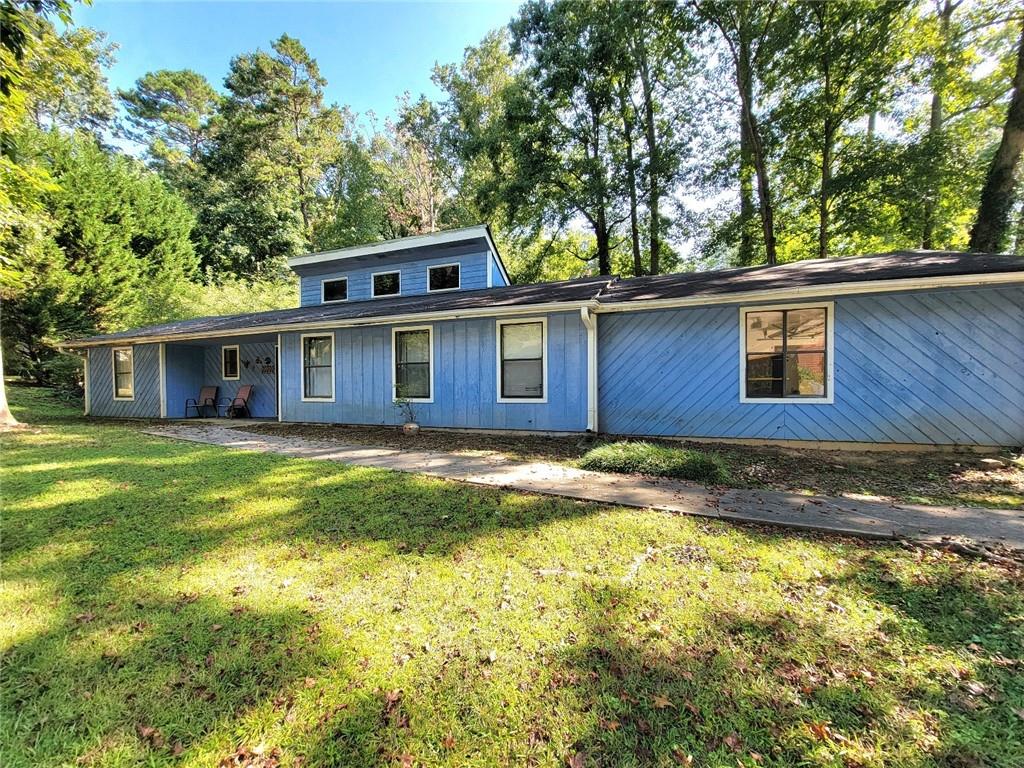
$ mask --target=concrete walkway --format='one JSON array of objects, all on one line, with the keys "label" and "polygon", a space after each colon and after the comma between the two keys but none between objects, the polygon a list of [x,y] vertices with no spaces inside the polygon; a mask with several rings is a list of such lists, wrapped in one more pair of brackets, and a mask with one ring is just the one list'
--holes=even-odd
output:
[{"label": "concrete walkway", "polygon": [[250,433],[222,425],[204,423],[174,424],[143,430],[148,434],[239,449],[431,475],[466,482],[616,505],[640,507],[748,523],[766,524],[876,538],[903,538],[921,541],[936,541],[949,536],[981,543],[997,543],[1012,549],[1024,550],[1024,511],[894,504],[782,492],[741,489],[711,489],[675,480],[637,477],[587,471],[556,464],[514,461],[497,454],[480,456],[351,445],[293,437]]}]

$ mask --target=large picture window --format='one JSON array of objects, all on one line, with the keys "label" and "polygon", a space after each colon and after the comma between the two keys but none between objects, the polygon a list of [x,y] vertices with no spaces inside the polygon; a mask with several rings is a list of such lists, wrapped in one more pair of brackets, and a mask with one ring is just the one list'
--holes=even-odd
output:
[{"label": "large picture window", "polygon": [[741,311],[744,373],[742,384],[744,400],[808,400],[814,402],[829,401],[831,396],[830,305],[747,309]]},{"label": "large picture window", "polygon": [[334,372],[333,335],[302,335],[303,391],[302,400],[333,400],[334,394]]},{"label": "large picture window", "polygon": [[544,401],[546,393],[546,324],[544,320],[498,321],[498,354],[499,400],[518,401],[528,400]]},{"label": "large picture window", "polygon": [[460,288],[460,266],[457,262],[453,264],[433,266],[428,268],[428,291],[433,292],[456,290]]},{"label": "large picture window", "polygon": [[134,381],[133,348],[129,347],[113,349],[112,354],[114,399],[121,400],[134,400]]},{"label": "large picture window", "polygon": [[237,380],[240,378],[239,371],[239,347],[235,345],[233,346],[226,346],[222,347],[222,379],[227,380]]},{"label": "large picture window", "polygon": [[432,331],[430,327],[395,329],[393,333],[394,386],[396,399],[428,402],[432,400]]},{"label": "large picture window", "polygon": [[380,297],[400,295],[401,287],[401,275],[399,271],[376,273],[372,275],[372,297],[376,298]]}]

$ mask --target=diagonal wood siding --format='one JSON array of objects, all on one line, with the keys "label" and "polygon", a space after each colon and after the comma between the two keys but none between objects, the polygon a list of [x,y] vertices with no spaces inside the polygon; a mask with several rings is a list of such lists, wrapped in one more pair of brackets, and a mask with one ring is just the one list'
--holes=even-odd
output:
[{"label": "diagonal wood siding", "polygon": [[106,417],[127,418],[160,418],[159,365],[159,344],[142,344],[133,346],[134,376],[134,401],[113,400],[112,347],[97,347],[89,349],[89,379],[91,415]]},{"label": "diagonal wood siding", "polygon": [[599,383],[601,430],[617,434],[947,444],[1018,445],[1024,443],[1024,288],[1013,287],[835,298],[835,389],[833,405],[739,403],[739,311],[735,306],[599,315]]}]

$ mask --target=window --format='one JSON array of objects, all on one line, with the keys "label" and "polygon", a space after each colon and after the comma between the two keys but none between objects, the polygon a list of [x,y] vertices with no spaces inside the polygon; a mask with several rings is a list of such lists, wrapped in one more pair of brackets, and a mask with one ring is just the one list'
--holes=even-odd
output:
[{"label": "window", "polygon": [[456,263],[452,264],[433,266],[428,268],[428,291],[432,292],[443,291],[456,290],[460,288],[460,265]]},{"label": "window", "polygon": [[431,402],[432,398],[432,329],[428,327],[393,329],[394,397],[415,401]]},{"label": "window", "polygon": [[133,347],[113,348],[112,355],[114,396],[114,400],[134,400],[134,392]]},{"label": "window", "polygon": [[394,272],[375,273],[372,277],[372,295],[375,299],[377,297],[400,295],[400,272],[396,271]]},{"label": "window", "polygon": [[239,380],[239,348],[236,344],[235,346],[222,346],[222,378],[225,380]]},{"label": "window", "polygon": [[741,310],[742,360],[742,401],[786,401],[831,402],[831,323],[832,305],[822,306],[800,306],[770,307]]},{"label": "window", "polygon": [[347,278],[339,278],[335,279],[323,280],[321,284],[322,288],[322,303],[339,302],[347,300]]},{"label": "window", "polygon": [[301,337],[303,370],[303,391],[302,400],[307,401],[325,400],[334,401],[334,374],[333,335],[304,335]]},{"label": "window", "polygon": [[498,401],[531,401],[544,402],[546,389],[546,320],[498,321]]}]

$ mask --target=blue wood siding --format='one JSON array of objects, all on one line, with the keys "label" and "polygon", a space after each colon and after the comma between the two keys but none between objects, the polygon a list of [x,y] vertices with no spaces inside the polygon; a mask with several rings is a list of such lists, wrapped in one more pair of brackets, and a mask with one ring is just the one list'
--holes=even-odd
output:
[{"label": "blue wood siding", "polygon": [[[200,389],[207,383],[204,378],[204,349],[199,346],[184,344],[165,344],[166,414],[168,418],[184,418],[185,400],[198,398]],[[196,412],[192,411],[190,415],[194,416]]]},{"label": "blue wood siding", "polygon": [[[273,341],[249,341],[244,337],[220,339],[215,345],[209,345],[204,348],[203,383],[207,385],[217,385],[219,389],[218,398],[233,398],[241,386],[249,384],[256,386],[248,405],[253,418],[268,418],[277,416],[277,369],[275,345]],[[227,380],[222,377],[221,350],[224,345],[239,345],[239,380]],[[270,362],[271,371],[263,372],[267,358]]]},{"label": "blue wood siding", "polygon": [[453,263],[460,263],[460,290],[473,290],[486,288],[490,258],[489,253],[476,250],[468,254],[462,249],[434,255],[421,254],[415,258],[395,256],[388,258],[376,257],[368,258],[362,257],[313,266],[296,267],[295,271],[300,275],[300,306],[316,305],[321,303],[321,282],[326,279],[348,277],[348,301],[371,299],[372,274],[380,272],[397,271],[401,273],[401,296],[427,294],[427,271],[430,266]]},{"label": "blue wood siding", "polygon": [[509,285],[502,273],[496,258],[492,255],[490,255],[488,261],[488,269],[490,270],[491,280],[491,287],[499,287]]},{"label": "blue wood siding", "polygon": [[835,385],[832,405],[739,403],[739,316],[738,305],[599,315],[599,393],[601,430],[617,434],[943,444],[1019,445],[1024,443],[1024,290],[1019,287],[835,297]]},{"label": "blue wood siding", "polygon": [[[414,404],[417,419],[422,426],[553,431],[583,431],[586,427],[586,332],[577,313],[548,314],[548,394],[546,403],[497,403],[496,318],[433,322],[434,382],[434,402]],[[301,366],[300,333],[282,334],[282,395],[284,420],[353,424],[399,424],[405,419],[392,400],[391,326],[335,329],[335,402],[301,402]]]},{"label": "blue wood siding", "polygon": [[114,400],[113,395],[113,380],[112,347],[96,347],[89,350],[89,374],[90,413],[96,416],[122,418],[160,418],[159,367],[159,344],[133,344],[134,400]]}]

